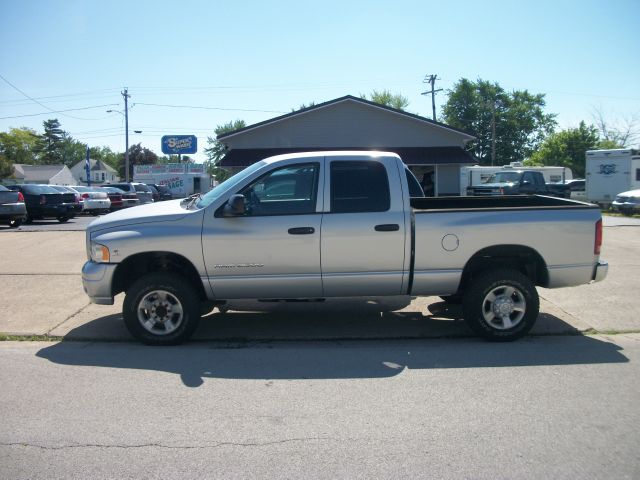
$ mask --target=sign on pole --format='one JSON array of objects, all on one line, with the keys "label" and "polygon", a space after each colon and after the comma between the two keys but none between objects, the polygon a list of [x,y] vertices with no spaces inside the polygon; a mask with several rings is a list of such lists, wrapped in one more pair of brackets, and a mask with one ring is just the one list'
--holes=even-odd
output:
[{"label": "sign on pole", "polygon": [[185,154],[193,154],[197,152],[197,137],[194,135],[164,135],[161,140],[162,148],[162,152],[169,155],[174,154],[178,155]]}]

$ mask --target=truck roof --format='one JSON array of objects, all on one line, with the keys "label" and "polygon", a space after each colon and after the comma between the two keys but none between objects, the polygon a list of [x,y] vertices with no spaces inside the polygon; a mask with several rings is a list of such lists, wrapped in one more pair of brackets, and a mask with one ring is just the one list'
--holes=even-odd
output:
[{"label": "truck roof", "polygon": [[263,159],[266,163],[271,163],[284,160],[302,158],[339,157],[350,157],[354,159],[360,159],[364,157],[368,158],[377,157],[391,157],[400,159],[399,155],[393,152],[377,151],[368,151],[364,150],[360,151],[347,150],[343,151],[339,150],[331,151],[298,152],[273,156]]}]

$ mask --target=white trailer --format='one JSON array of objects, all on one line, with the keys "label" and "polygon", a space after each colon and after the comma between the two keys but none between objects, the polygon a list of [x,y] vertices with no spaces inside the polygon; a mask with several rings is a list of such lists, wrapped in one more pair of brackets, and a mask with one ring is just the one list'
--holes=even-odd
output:
[{"label": "white trailer", "polygon": [[203,164],[162,164],[158,165],[134,165],[134,181],[149,184],[166,185],[171,191],[174,198],[183,198],[196,193],[207,193],[213,186],[213,180],[211,175],[207,174]]},{"label": "white trailer", "polygon": [[483,184],[494,173],[507,170],[517,170],[522,169],[540,171],[545,178],[545,182],[550,183],[560,183],[564,181],[573,179],[571,168],[559,166],[531,166],[533,167],[525,166],[520,162],[512,162],[508,165],[500,166],[463,166],[460,170],[460,195],[466,195],[467,187]]},{"label": "white trailer", "polygon": [[610,150],[591,150],[586,152],[586,193],[587,201],[600,204],[608,207],[618,193],[640,188],[640,151],[632,149],[612,149]]}]

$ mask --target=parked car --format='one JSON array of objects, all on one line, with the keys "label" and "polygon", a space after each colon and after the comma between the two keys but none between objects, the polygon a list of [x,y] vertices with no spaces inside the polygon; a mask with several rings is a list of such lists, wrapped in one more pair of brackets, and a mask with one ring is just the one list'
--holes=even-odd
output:
[{"label": "parked car", "polygon": [[152,191],[153,201],[155,202],[159,202],[160,200],[160,195],[157,189],[152,185],[146,184],[150,189]]},{"label": "parked car", "polygon": [[170,188],[169,189],[166,185],[152,184],[147,184],[148,186],[156,189],[159,195],[159,200],[155,200],[158,201],[162,201],[171,200],[173,199],[173,195]]},{"label": "parked car", "polygon": [[[104,187],[97,187],[95,188],[106,193],[111,203],[110,207],[110,211],[120,210],[118,209],[124,208],[124,203],[123,198],[124,192],[121,190],[114,187],[102,186]],[[135,200],[137,201],[137,197]]]},{"label": "parked car", "polygon": [[115,183],[108,185],[120,189],[127,193],[132,193],[136,194],[140,204],[153,203],[153,194],[150,188],[146,184],[140,183]]},{"label": "parked car", "polygon": [[77,186],[73,186],[68,188],[70,188],[79,193],[81,197],[82,209],[82,213],[88,213],[92,215],[97,215],[101,213],[108,213],[111,207],[111,203],[106,192],[99,189],[99,187]]},{"label": "parked car", "polygon": [[24,223],[29,223],[36,219],[56,218],[59,222],[64,223],[75,216],[75,212],[73,206],[65,201],[64,195],[48,185],[23,184],[8,186],[10,190],[18,191],[22,193],[24,197],[27,210],[27,217]]},{"label": "parked car", "polygon": [[134,207],[140,205],[140,200],[137,194],[133,188],[132,191],[127,191],[114,185],[120,185],[118,184],[104,184],[101,188],[106,188],[112,191],[114,190],[120,193],[122,198],[122,208]]},{"label": "parked car", "polygon": [[640,189],[633,190],[619,193],[615,198],[612,204],[613,209],[618,211],[626,215],[631,215],[635,213],[640,213]]},{"label": "parked car", "polygon": [[27,214],[26,206],[23,194],[18,191],[13,191],[8,189],[4,186],[0,184],[0,221],[5,222],[12,228],[18,228],[26,218]]},{"label": "parked car", "polygon": [[540,194],[545,195],[549,193],[542,173],[538,171],[528,170],[511,170],[507,171],[500,171],[493,174],[483,184],[467,187],[467,195],[484,196],[531,194]]},{"label": "parked car", "polygon": [[82,204],[82,199],[79,193],[66,186],[54,185],[48,185],[52,188],[63,194],[63,199],[64,203],[72,207],[75,213],[78,214],[82,212],[83,205]]},{"label": "parked car", "polygon": [[585,179],[572,179],[565,182],[549,183],[546,184],[549,195],[565,198],[569,198],[575,200],[586,201],[585,186]]},{"label": "parked car", "polygon": [[204,195],[176,201],[147,205],[95,219],[86,229],[87,261],[82,270],[83,287],[93,303],[112,305],[117,294],[124,291],[123,319],[131,334],[144,343],[162,345],[185,342],[196,329],[201,313],[231,301],[246,299],[311,301],[335,297],[431,296],[462,297],[464,319],[477,334],[492,341],[510,341],[525,335],[533,326],[539,314],[539,298],[536,287],[560,288],[604,280],[609,266],[600,260],[602,221],[599,207],[548,196],[460,197],[424,198],[417,180],[397,154],[380,152],[312,152],[276,156],[253,164]]}]

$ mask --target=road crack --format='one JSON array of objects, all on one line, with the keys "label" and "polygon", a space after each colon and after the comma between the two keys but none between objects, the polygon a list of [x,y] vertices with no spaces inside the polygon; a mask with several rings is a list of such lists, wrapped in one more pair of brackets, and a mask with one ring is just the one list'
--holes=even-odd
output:
[{"label": "road crack", "polygon": [[114,449],[126,449],[157,448],[179,450],[212,449],[227,447],[266,447],[290,443],[316,441],[330,441],[335,439],[328,437],[301,437],[265,442],[223,442],[207,445],[167,445],[160,443],[151,443],[124,445],[122,444],[94,444],[90,443],[82,444],[56,445],[47,445],[24,442],[0,442],[0,446],[7,447],[20,447],[54,451],[70,449],[95,448]]}]

